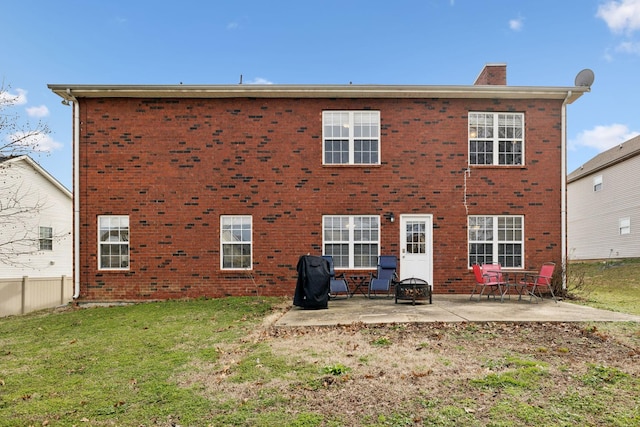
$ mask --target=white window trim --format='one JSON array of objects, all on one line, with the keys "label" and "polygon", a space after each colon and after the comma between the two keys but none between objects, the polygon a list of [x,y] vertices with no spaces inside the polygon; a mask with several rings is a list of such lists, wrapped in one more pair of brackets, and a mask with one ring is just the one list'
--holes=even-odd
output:
[{"label": "white window trim", "polygon": [[[47,226],[39,226],[38,231],[38,250],[41,251],[45,251],[49,252],[53,251],[53,245],[54,241],[53,234],[53,227]],[[42,231],[43,229],[47,229],[51,231],[50,237],[43,238],[42,235]],[[51,247],[50,249],[44,248],[42,248],[42,242],[44,241],[50,241],[51,243]]]},{"label": "white window trim", "polygon": [[593,177],[593,191],[596,192],[602,191],[603,185],[603,177],[602,175],[598,175]]},{"label": "white window trim", "polygon": [[[253,243],[253,235],[254,229],[252,215],[220,215],[220,235],[219,239],[220,243],[220,269],[226,271],[238,271],[253,270],[253,258],[254,254]],[[223,228],[224,222],[229,219],[249,220],[250,229],[250,241],[228,242],[224,241],[223,236]],[[224,245],[245,244],[249,243],[250,256],[249,257],[249,266],[245,267],[224,267]]]},{"label": "white window trim", "polygon": [[[470,228],[470,219],[482,217],[486,218],[489,217],[493,218],[493,223],[492,234],[496,238],[490,241],[486,240],[470,240],[469,231],[467,233],[467,263],[471,269],[470,263],[471,259],[470,246],[473,243],[485,244],[492,243],[492,254],[493,262],[499,262],[499,244],[508,243],[516,243],[520,244],[522,248],[521,255],[521,266],[508,267],[502,266],[503,269],[520,269],[524,268],[525,252],[525,244],[526,240],[525,235],[525,219],[523,215],[469,215],[467,219],[467,223],[468,231]],[[498,240],[498,218],[521,218],[522,230],[522,238],[520,241],[514,240]]]},{"label": "white window trim", "polygon": [[[130,270],[131,259],[130,248],[131,232],[131,228],[129,219],[129,215],[99,215],[97,219],[97,231],[98,253],[97,262],[99,271],[126,271]],[[120,241],[116,242],[101,241],[100,233],[101,229],[100,223],[102,218],[126,218],[128,223],[127,230],[127,234],[128,240],[125,242]],[[102,267],[101,263],[102,257],[102,244],[108,244],[119,245],[126,244],[128,249],[127,250],[127,267]]]},{"label": "white window trim", "polygon": [[[525,120],[525,114],[517,112],[507,112],[501,111],[497,112],[477,111],[470,111],[468,114],[467,124],[468,134],[468,141],[467,145],[468,155],[468,162],[470,166],[497,166],[495,167],[523,166],[526,164],[525,153],[526,153],[525,144],[526,138],[525,131],[526,127]],[[521,159],[521,163],[507,164],[499,164],[499,145],[500,141],[498,129],[499,125],[498,117],[500,114],[517,115],[521,116],[522,120],[522,134],[521,138],[504,138],[504,140],[513,141],[520,140],[522,148]],[[471,130],[470,116],[474,114],[488,114],[493,115],[493,136],[492,140],[493,144],[493,160],[491,164],[483,164],[471,163],[471,140],[478,140],[477,136],[472,135]],[[486,140],[489,138],[482,138]]]},{"label": "white window trim", "polygon": [[[323,241],[322,246],[323,254],[326,255],[325,250],[325,246],[328,244],[348,244],[349,248],[349,259],[347,267],[336,267],[336,268],[352,270],[374,270],[378,267],[375,265],[368,267],[355,267],[355,260],[354,247],[356,243],[354,233],[355,235],[355,218],[376,218],[378,227],[378,240],[358,241],[357,244],[376,244],[378,249],[377,258],[380,254],[381,240],[381,223],[379,215],[324,215],[322,222],[322,235]],[[325,240],[325,221],[329,218],[348,218],[348,222],[346,226],[349,232],[349,241],[337,240]]]},{"label": "white window trim", "polygon": [[[343,165],[356,166],[362,166],[381,165],[381,153],[382,149],[381,144],[381,124],[380,111],[376,110],[328,110],[322,112],[322,164],[329,166],[339,166]],[[349,148],[349,158],[348,163],[326,163],[325,142],[328,137],[325,134],[325,122],[327,114],[348,114],[349,120],[348,126],[349,130],[348,140]],[[366,138],[356,138],[353,132],[355,128],[355,120],[354,118],[356,113],[373,113],[377,114],[377,136]],[[355,139],[366,139],[377,140],[377,144],[378,148],[377,152],[378,156],[377,162],[373,163],[355,163]],[[329,138],[330,139],[338,139],[336,138]]]},{"label": "white window trim", "polygon": [[619,219],[619,235],[626,235],[631,234],[631,230],[630,217],[624,217]]}]

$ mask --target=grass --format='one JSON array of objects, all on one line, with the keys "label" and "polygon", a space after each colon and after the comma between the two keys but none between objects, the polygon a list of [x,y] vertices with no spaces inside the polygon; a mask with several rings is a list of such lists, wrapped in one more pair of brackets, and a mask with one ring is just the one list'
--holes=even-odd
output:
[{"label": "grass", "polygon": [[[199,364],[215,364],[219,357],[218,344],[237,342],[271,309],[269,303],[249,298],[233,298],[217,300],[178,301],[117,307],[87,309],[53,314],[43,313],[0,320],[0,426],[40,424],[56,421],[57,425],[73,425],[84,421],[94,425],[138,425],[141,420],[166,421],[172,417],[192,425],[211,414],[211,403],[200,395],[196,387],[179,387],[173,379],[176,375]],[[241,364],[236,376],[241,377],[244,369]]]},{"label": "grass", "polygon": [[[280,299],[248,297],[165,302],[40,313],[0,319],[0,426],[138,426],[161,425],[202,426],[297,426],[301,427],[354,425],[340,415],[314,410],[313,397],[322,392],[349,395],[349,385],[378,374],[362,374],[380,351],[392,351],[406,331],[397,325],[362,332],[371,348],[352,356],[348,365],[334,354],[315,353],[306,359],[275,351],[267,339],[251,336]],[[571,361],[573,342],[559,342],[550,346],[533,343],[528,355],[505,351],[498,358],[480,355],[482,366],[472,378],[450,377],[445,385],[452,390],[451,396],[436,396],[426,392],[405,405],[363,416],[357,425],[369,426],[456,425],[598,425],[629,426],[640,423],[640,409],[623,403],[637,401],[640,380],[619,367],[594,362],[579,372]],[[581,303],[640,315],[640,307],[631,302],[640,300],[640,262],[630,260],[607,264],[570,264],[570,278],[580,277],[581,285],[570,290]],[[434,354],[434,363],[418,362],[423,370],[408,376],[418,382],[435,371],[455,369],[454,354],[439,351],[441,341],[450,339],[461,354],[465,346],[478,342],[490,349],[498,336],[488,328],[469,324],[461,326],[457,335],[434,334],[422,337],[414,351]],[[584,336],[605,340],[624,331],[630,349],[639,347],[640,334],[638,326],[622,323],[584,324]],[[568,379],[563,392],[550,396],[541,395],[551,376],[564,370]],[[308,396],[308,407],[292,409],[293,395]],[[477,403],[477,396],[498,396],[490,405]],[[243,391],[251,388],[258,391],[247,396]],[[479,413],[489,414],[489,418],[480,418]],[[343,347],[353,346],[345,340]]]},{"label": "grass", "polygon": [[632,314],[640,315],[640,304],[636,303],[640,300],[640,259],[625,259],[602,262],[594,262],[570,263],[568,267],[568,287],[570,296],[576,297],[575,302],[588,305],[597,308],[605,309]]}]

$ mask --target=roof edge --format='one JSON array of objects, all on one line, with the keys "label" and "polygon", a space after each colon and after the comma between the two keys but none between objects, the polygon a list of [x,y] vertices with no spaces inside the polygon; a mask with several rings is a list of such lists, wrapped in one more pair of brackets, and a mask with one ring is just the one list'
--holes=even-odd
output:
[{"label": "roof edge", "polygon": [[262,98],[395,98],[434,98],[537,99],[567,99],[567,103],[572,103],[591,89],[587,87],[542,87],[520,86],[438,86],[410,85],[240,85],[97,85],[47,84],[48,88],[65,100],[72,101],[78,98],[102,98],[113,97],[136,98],[233,98],[237,97]]},{"label": "roof edge", "polygon": [[18,162],[19,161],[24,161],[46,179],[50,182],[62,192],[69,198],[72,199],[74,194],[68,189],[59,181],[52,175],[47,171],[28,155],[19,155],[17,156],[13,156],[5,159],[5,163],[9,164]]},{"label": "roof edge", "polygon": [[[567,179],[568,184],[589,176],[630,159],[640,155],[640,136],[636,136],[624,142],[598,154],[578,168],[568,174]],[[606,156],[616,152],[618,150],[626,148],[626,146],[631,146],[630,150],[620,155],[612,156],[606,161]]]}]

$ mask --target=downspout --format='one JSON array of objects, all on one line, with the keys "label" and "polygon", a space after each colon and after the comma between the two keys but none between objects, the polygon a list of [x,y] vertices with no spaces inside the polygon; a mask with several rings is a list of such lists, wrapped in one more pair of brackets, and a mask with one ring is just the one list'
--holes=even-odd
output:
[{"label": "downspout", "polygon": [[74,268],[74,289],[73,300],[77,299],[80,294],[80,226],[79,228],[80,220],[79,179],[79,153],[80,131],[80,109],[78,101],[71,93],[71,89],[67,89],[67,95],[73,103],[73,193],[73,211],[74,234],[73,232],[74,250],[73,262]]},{"label": "downspout", "polygon": [[567,140],[566,136],[567,132],[566,116],[566,112],[568,101],[572,95],[572,91],[568,91],[562,105],[561,116],[561,231],[562,270],[562,289],[566,291],[567,285],[567,265],[568,261],[567,256]]}]

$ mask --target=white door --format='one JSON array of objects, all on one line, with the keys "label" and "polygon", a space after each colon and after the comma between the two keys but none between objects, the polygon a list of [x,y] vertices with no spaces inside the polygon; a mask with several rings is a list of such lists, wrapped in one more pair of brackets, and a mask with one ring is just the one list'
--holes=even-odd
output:
[{"label": "white door", "polygon": [[426,280],[433,287],[433,267],[432,244],[432,215],[410,215],[401,215],[400,226],[400,279],[415,277]]}]

